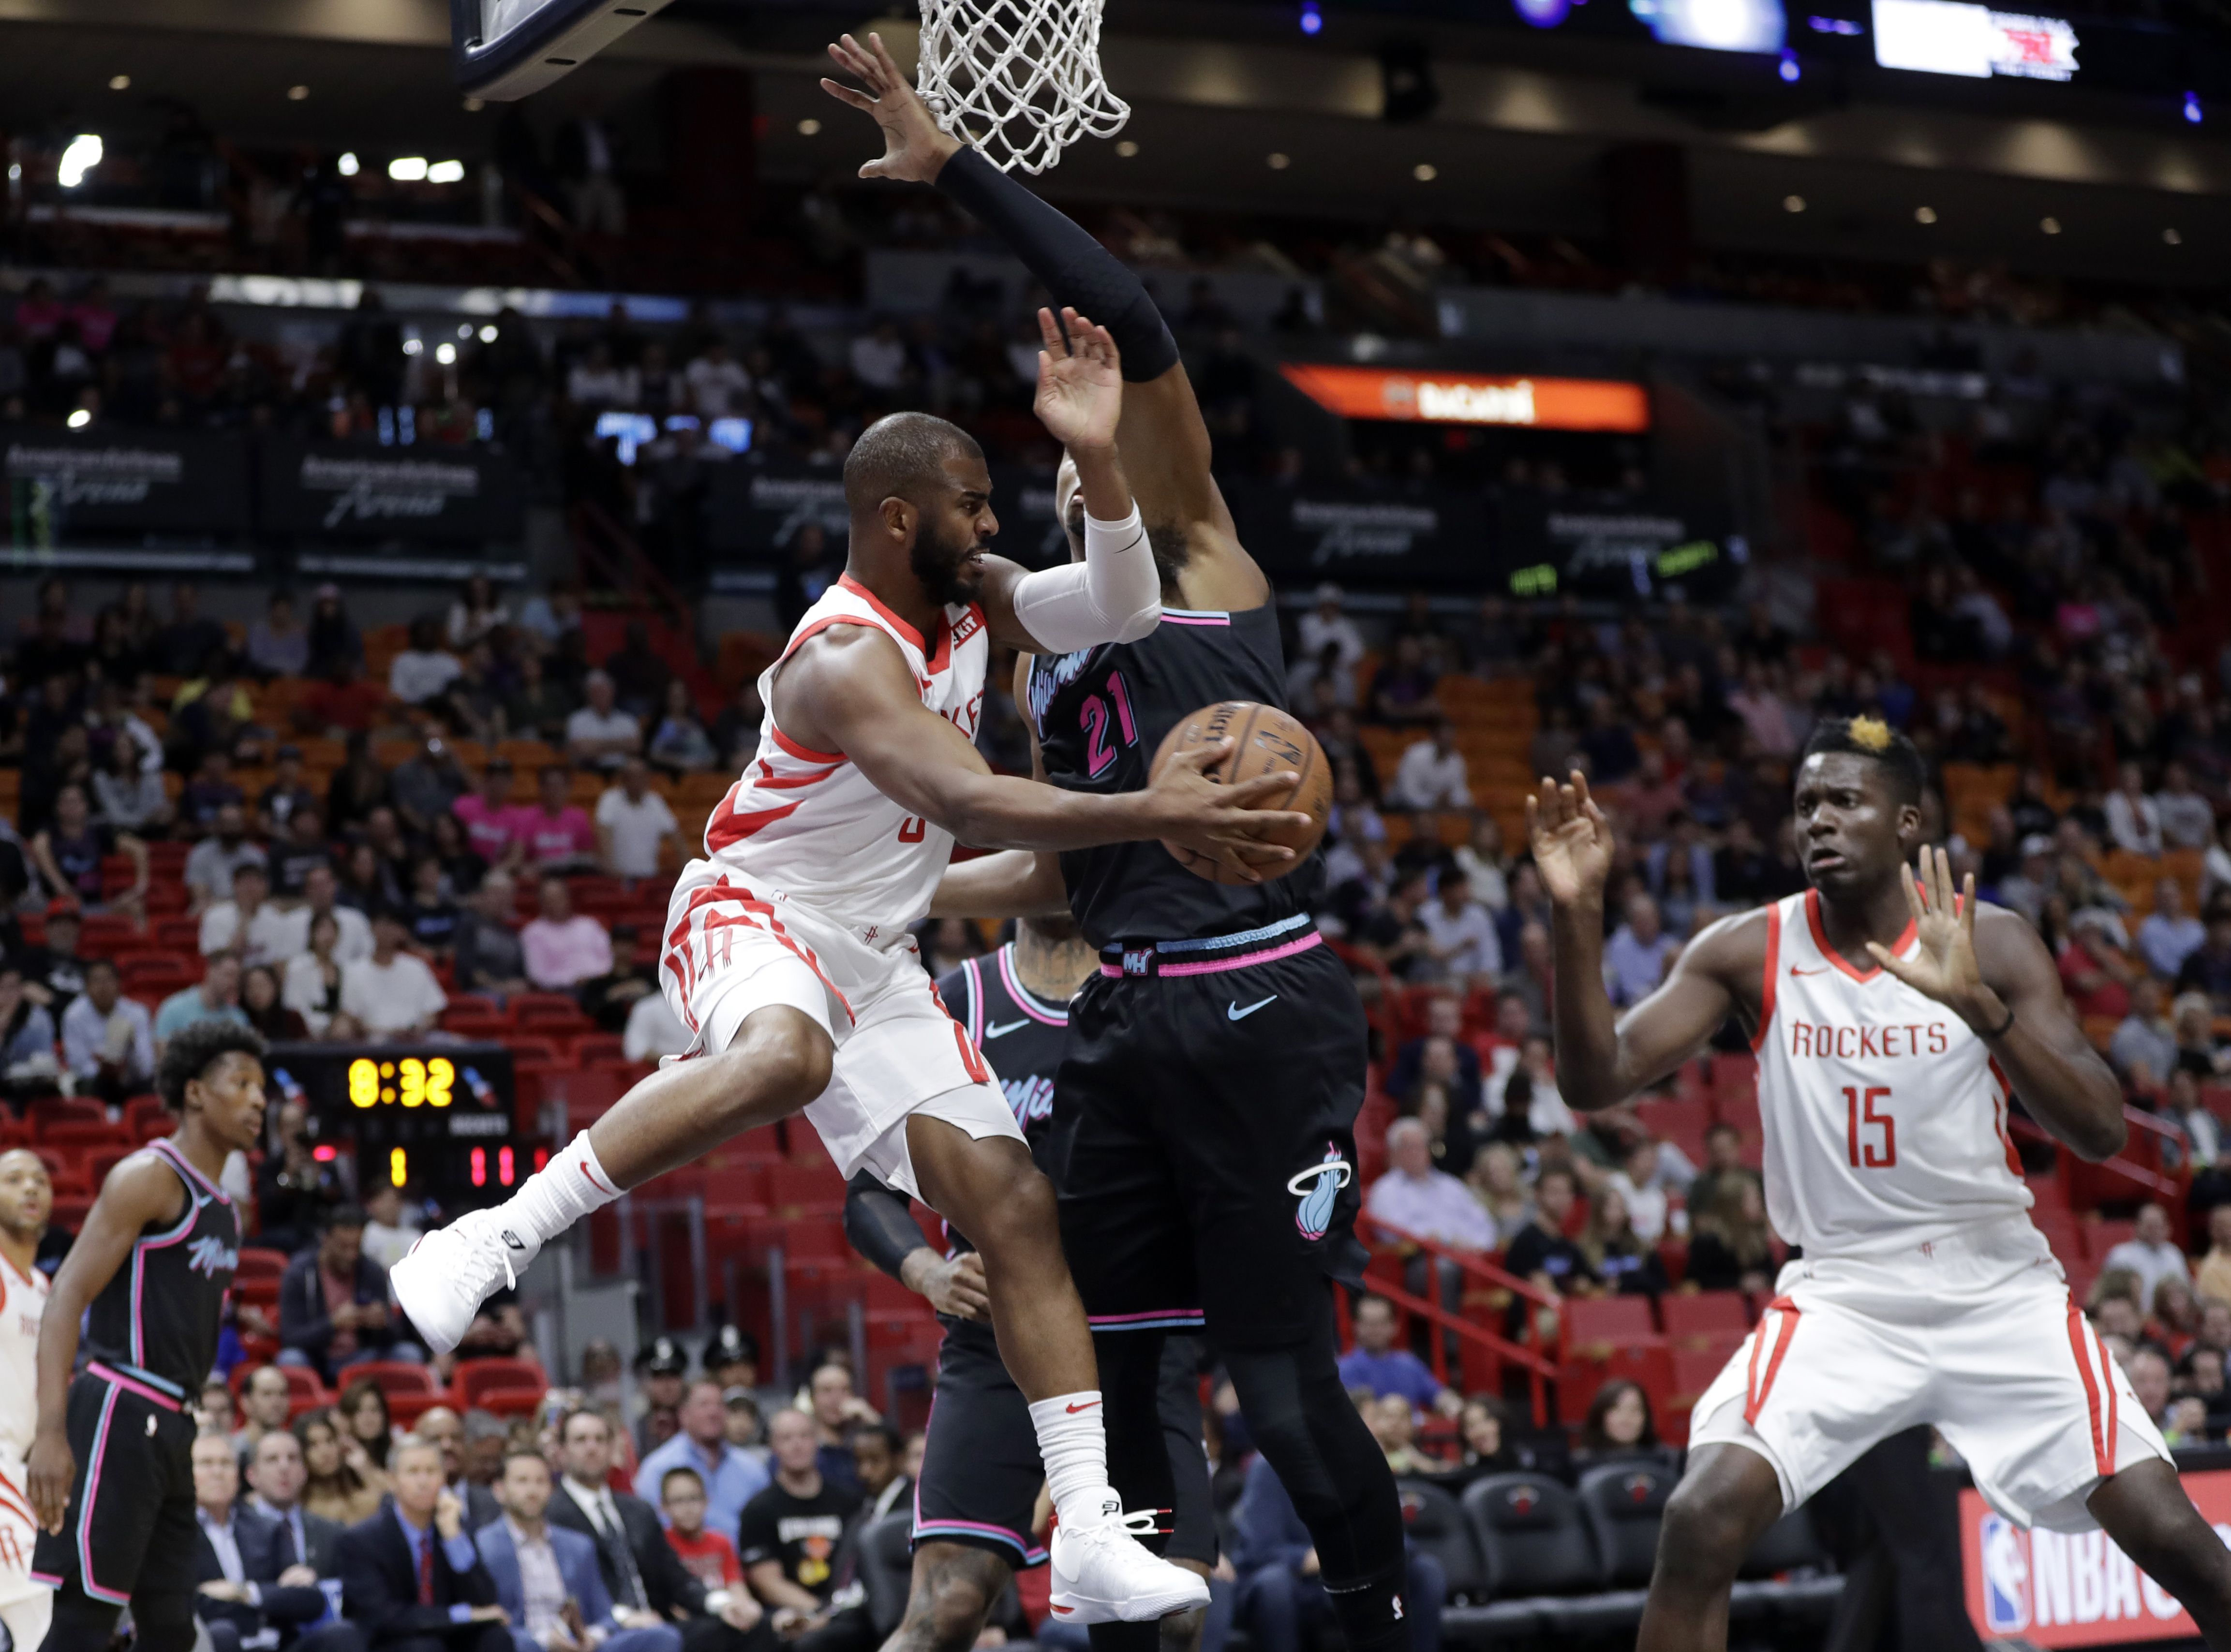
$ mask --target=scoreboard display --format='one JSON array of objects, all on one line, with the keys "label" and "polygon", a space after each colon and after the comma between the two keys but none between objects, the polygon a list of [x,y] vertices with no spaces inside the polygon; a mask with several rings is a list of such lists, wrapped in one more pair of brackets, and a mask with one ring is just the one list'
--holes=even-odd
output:
[{"label": "scoreboard display", "polygon": [[408,1185],[453,1211],[501,1201],[538,1167],[536,1146],[517,1133],[514,1111],[514,1074],[510,1052],[497,1043],[387,1044],[302,1043],[273,1045],[265,1062],[268,1082],[277,1100],[301,1101],[314,1121],[319,1143],[353,1152],[359,1196],[384,1184]]}]

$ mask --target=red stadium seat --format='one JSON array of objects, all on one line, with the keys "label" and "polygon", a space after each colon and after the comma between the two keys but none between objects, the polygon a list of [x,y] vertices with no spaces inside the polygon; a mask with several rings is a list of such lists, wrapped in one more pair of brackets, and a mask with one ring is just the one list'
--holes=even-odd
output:
[{"label": "red stadium seat", "polygon": [[1652,1320],[1650,1301],[1646,1297],[1624,1295],[1601,1298],[1569,1298],[1560,1309],[1562,1342],[1566,1358],[1602,1358],[1603,1352],[1665,1345],[1665,1338],[1659,1333]]},{"label": "red stadium seat", "polygon": [[559,993],[531,992],[515,995],[507,1006],[514,1024],[523,1031],[540,1030],[551,1033],[576,1030],[593,1030],[593,1027],[573,998]]},{"label": "red stadium seat", "polygon": [[148,1094],[134,1097],[125,1105],[122,1120],[136,1137],[142,1137],[151,1126],[160,1126],[166,1130],[174,1118],[158,1095]]},{"label": "red stadium seat", "polygon": [[173,954],[191,954],[198,952],[200,919],[181,917],[159,919],[151,927],[152,938],[158,948]]},{"label": "red stadium seat", "polygon": [[789,1213],[842,1209],[845,1196],[845,1182],[835,1165],[823,1156],[815,1159],[781,1161],[766,1166],[765,1180],[766,1203],[776,1210]]},{"label": "red stadium seat", "polygon": [[573,1059],[578,1064],[585,1066],[626,1062],[623,1038],[616,1035],[598,1033],[581,1036],[574,1041]]},{"label": "red stadium seat", "polygon": [[1720,1291],[1691,1294],[1668,1294],[1659,1300],[1666,1339],[1677,1351],[1731,1347],[1740,1343],[1749,1332],[1747,1305],[1740,1291]]},{"label": "red stadium seat", "polygon": [[130,1133],[120,1125],[112,1125],[103,1118],[97,1120],[67,1119],[46,1124],[40,1132],[42,1143],[61,1148],[85,1149],[130,1145]]},{"label": "red stadium seat", "polygon": [[275,1284],[283,1276],[289,1262],[287,1253],[269,1248],[244,1246],[240,1250],[235,1277],[236,1281],[268,1280]]},{"label": "red stadium seat", "polygon": [[391,1412],[394,1398],[404,1395],[441,1396],[443,1391],[433,1370],[425,1365],[402,1361],[370,1361],[350,1367],[346,1374],[350,1382],[367,1378],[379,1388],[384,1397],[389,1400]]},{"label": "red stadium seat", "polygon": [[53,1200],[49,1220],[55,1226],[74,1234],[81,1227],[92,1207],[94,1197],[90,1193],[62,1193],[58,1191]]},{"label": "red stadium seat", "polygon": [[2115,1246],[2134,1237],[2135,1222],[2129,1220],[2101,1220],[2083,1224],[2088,1258],[2095,1263],[2103,1264],[2107,1255]]},{"label": "red stadium seat", "polygon": [[477,1408],[501,1411],[491,1400],[507,1392],[525,1397],[527,1409],[532,1409],[547,1390],[547,1380],[540,1367],[527,1361],[501,1358],[469,1359],[456,1367],[451,1385],[456,1404],[460,1410]]},{"label": "red stadium seat", "polygon": [[29,1104],[26,1115],[42,1142],[53,1128],[66,1122],[106,1125],[107,1119],[106,1107],[99,1100],[83,1097],[56,1096],[42,1097]]}]

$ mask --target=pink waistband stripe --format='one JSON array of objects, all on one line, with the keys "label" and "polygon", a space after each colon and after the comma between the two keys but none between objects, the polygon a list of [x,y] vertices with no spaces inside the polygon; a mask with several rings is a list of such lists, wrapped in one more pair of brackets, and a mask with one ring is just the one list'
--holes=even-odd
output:
[{"label": "pink waistband stripe", "polygon": [[[1228,971],[1271,962],[1310,950],[1322,944],[1323,935],[1314,930],[1303,937],[1276,947],[1225,958],[1180,964],[1161,964],[1154,973],[1165,978]],[[1101,975],[1112,978],[1124,978],[1125,971],[1118,965],[1103,963],[1099,966]]]}]

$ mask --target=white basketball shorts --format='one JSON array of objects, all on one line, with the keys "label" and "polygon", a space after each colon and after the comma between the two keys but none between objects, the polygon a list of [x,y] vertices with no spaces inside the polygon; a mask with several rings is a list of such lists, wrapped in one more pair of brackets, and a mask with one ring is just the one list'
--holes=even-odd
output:
[{"label": "white basketball shorts", "polygon": [[[29,1574],[37,1528],[32,1520],[27,1494],[28,1475],[25,1462],[9,1450],[0,1448],[0,1607],[51,1591],[48,1586],[33,1582]],[[10,1397],[29,1409],[32,1396],[24,1394]]]},{"label": "white basketball shorts", "polygon": [[993,1072],[945,1008],[904,925],[892,925],[888,934],[852,928],[777,891],[754,891],[735,870],[701,860],[690,862],[673,890],[661,955],[660,978],[668,1003],[697,1041],[680,1061],[727,1049],[749,1016],[769,1006],[786,1005],[810,1017],[829,1035],[835,1049],[831,1082],[805,1111],[833,1159],[848,1178],[863,1167],[909,1197],[922,1197],[906,1147],[906,1120],[917,1113],[945,1120],[979,1140],[993,1135],[1024,1139]]},{"label": "white basketball shorts", "polygon": [[2016,1216],[1887,1256],[1794,1261],[1782,1271],[1772,1306],[1695,1406],[1690,1447],[1733,1442],[1759,1453],[1775,1467],[1787,1508],[1803,1503],[1882,1438],[1920,1423],[1934,1424],[1966,1461],[1980,1494],[2010,1521],[2066,1533],[2097,1530],[2085,1501],[2103,1479],[2140,1461],[2169,1456],[2163,1437],[2071,1296],[2060,1268],[2026,1216]]}]

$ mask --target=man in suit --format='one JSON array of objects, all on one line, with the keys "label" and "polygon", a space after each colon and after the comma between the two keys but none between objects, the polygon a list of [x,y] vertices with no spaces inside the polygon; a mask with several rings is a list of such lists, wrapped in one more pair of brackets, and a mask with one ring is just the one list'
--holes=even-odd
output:
[{"label": "man in suit", "polygon": [[553,1491],[548,1465],[537,1451],[517,1449],[507,1454],[496,1492],[504,1516],[478,1533],[476,1541],[520,1640],[546,1652],[583,1652],[598,1646],[605,1652],[682,1652],[680,1632],[645,1606],[615,1606],[600,1576],[595,1544],[578,1533],[553,1526],[544,1517]]},{"label": "man in suit", "polygon": [[337,1547],[343,1528],[337,1523],[306,1511],[301,1501],[307,1472],[298,1440],[290,1431],[282,1429],[268,1431],[258,1440],[246,1475],[252,1493],[249,1507],[281,1526],[281,1557],[285,1565],[301,1563],[309,1567],[320,1580],[337,1579]]},{"label": "man in suit", "polygon": [[515,1644],[494,1581],[464,1527],[462,1501],[446,1487],[442,1449],[414,1436],[400,1436],[390,1452],[388,1470],[394,1489],[377,1513],[344,1532],[338,1550],[346,1618],[362,1629],[373,1652],[515,1652]]},{"label": "man in suit", "polygon": [[302,1629],[327,1615],[328,1603],[310,1568],[282,1559],[283,1528],[238,1501],[238,1469],[229,1438],[213,1432],[197,1439],[191,1453],[197,1503],[197,1610],[217,1652],[237,1652],[243,1647],[295,1646],[320,1652],[363,1652],[364,1640],[352,1626],[339,1623],[294,1639]]},{"label": "man in suit", "polygon": [[759,1601],[746,1589],[709,1589],[689,1571],[666,1540],[657,1512],[642,1498],[613,1492],[608,1483],[614,1445],[609,1423],[598,1411],[580,1408],[562,1419],[559,1436],[560,1486],[546,1510],[548,1523],[588,1538],[597,1546],[600,1575],[611,1598],[622,1605],[642,1604],[680,1628],[684,1652],[770,1652],[774,1640]]},{"label": "man in suit", "polygon": [[466,1473],[467,1429],[463,1419],[449,1406],[436,1406],[424,1412],[412,1430],[417,1436],[437,1445],[443,1453],[446,1483],[463,1505],[466,1529],[475,1533],[501,1517],[501,1509],[489,1488],[475,1482]]}]

